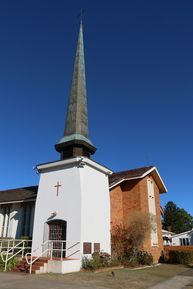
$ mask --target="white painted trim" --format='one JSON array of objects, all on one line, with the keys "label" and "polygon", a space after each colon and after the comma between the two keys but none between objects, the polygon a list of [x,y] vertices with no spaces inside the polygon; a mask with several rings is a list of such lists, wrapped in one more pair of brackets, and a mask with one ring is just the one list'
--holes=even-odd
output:
[{"label": "white painted trim", "polygon": [[144,177],[142,176],[138,176],[140,177],[125,178],[122,179],[114,184],[110,186],[109,185],[109,189],[111,189],[121,183],[128,180],[141,179]]},{"label": "white painted trim", "polygon": [[166,193],[168,191],[167,188],[164,183],[163,180],[160,175],[156,167],[154,167],[157,174],[160,179],[161,182],[165,190]]},{"label": "white painted trim", "polygon": [[187,234],[191,232],[193,232],[193,229],[191,230],[180,233],[172,235],[171,237],[177,237],[182,235]]},{"label": "white painted trim", "polygon": [[108,175],[111,175],[112,173],[112,171],[101,165],[85,157],[75,157],[77,158],[73,158],[65,160],[58,161],[50,163],[42,164],[36,166],[38,172],[41,172],[47,169],[56,168],[58,167],[59,168],[63,166],[74,165],[72,164],[77,164],[81,166],[83,166],[86,164],[89,166],[94,168]]},{"label": "white painted trim", "polygon": [[152,215],[152,223],[154,227],[151,228],[151,246],[154,247],[158,246],[158,233],[157,222],[156,215],[157,217],[156,207],[155,198],[154,183],[152,179],[148,177],[147,180],[147,187],[148,201],[149,213],[151,217]]}]

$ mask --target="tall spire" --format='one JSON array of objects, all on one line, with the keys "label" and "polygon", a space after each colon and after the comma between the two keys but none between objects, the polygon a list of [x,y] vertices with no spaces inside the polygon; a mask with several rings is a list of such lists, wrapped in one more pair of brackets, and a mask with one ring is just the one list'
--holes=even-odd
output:
[{"label": "tall spire", "polygon": [[71,89],[68,105],[66,121],[64,136],[55,146],[56,150],[61,153],[61,158],[63,159],[78,156],[86,156],[88,157],[96,151],[96,149],[91,142],[89,138],[88,122],[87,103],[86,86],[85,69],[84,54],[83,33],[82,20],[81,20],[77,47],[75,60],[72,80]]},{"label": "tall spire", "polygon": [[88,138],[88,123],[87,106],[86,87],[85,70],[84,55],[83,38],[83,34],[82,23],[81,21],[78,42],[75,61],[72,81],[70,97],[69,100],[67,116],[65,130],[65,137],[73,134],[80,134],[87,138]]}]

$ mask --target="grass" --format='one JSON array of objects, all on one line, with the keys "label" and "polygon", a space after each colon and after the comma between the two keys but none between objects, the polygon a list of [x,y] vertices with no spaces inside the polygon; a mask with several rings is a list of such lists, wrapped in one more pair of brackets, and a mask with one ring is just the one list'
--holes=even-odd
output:
[{"label": "grass", "polygon": [[[85,286],[85,288],[96,288],[94,287],[117,289],[145,289],[174,276],[182,273],[189,269],[184,266],[180,265],[176,265],[162,264],[162,265],[141,269],[139,270],[121,269],[114,270],[115,276],[112,276],[111,271],[105,272],[96,273],[92,272],[83,272],[71,273],[62,275],[56,274],[51,274],[41,275],[41,278],[51,278],[49,279],[65,282],[65,284],[69,284],[69,289],[71,284],[71,286],[80,284],[81,286]],[[193,287],[187,287],[187,289],[192,289]]]}]

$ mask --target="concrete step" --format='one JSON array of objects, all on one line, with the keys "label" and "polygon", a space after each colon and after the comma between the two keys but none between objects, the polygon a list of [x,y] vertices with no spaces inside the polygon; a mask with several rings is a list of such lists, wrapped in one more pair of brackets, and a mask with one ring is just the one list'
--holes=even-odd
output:
[{"label": "concrete step", "polygon": [[[32,272],[33,274],[37,274],[46,273],[47,271],[47,264],[50,259],[51,258],[45,257],[40,257],[33,263],[32,268]],[[29,273],[30,266],[27,262],[25,256],[20,262],[12,271],[18,273],[16,272],[25,273]],[[62,261],[71,261],[76,260],[78,259],[68,258],[63,258]],[[61,261],[61,258],[55,257],[53,257],[52,260],[55,261]],[[36,259],[38,257],[33,257],[32,260]],[[31,260],[31,257],[27,258],[30,260]]]},{"label": "concrete step", "polygon": [[[47,264],[49,259],[50,258],[42,257],[38,259],[33,263],[32,268],[32,273],[36,273],[36,271],[44,271],[43,268],[44,268],[44,264]],[[20,262],[19,264],[15,266],[12,270],[14,272],[18,272],[29,273],[30,266],[26,261],[25,256]],[[32,260],[36,259],[36,257],[33,257]],[[27,258],[30,260],[31,260],[31,258]]]}]

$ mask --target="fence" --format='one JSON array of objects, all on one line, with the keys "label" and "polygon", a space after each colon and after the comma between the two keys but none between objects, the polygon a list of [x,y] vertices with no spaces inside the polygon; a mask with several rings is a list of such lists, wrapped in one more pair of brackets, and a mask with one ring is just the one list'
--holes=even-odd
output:
[{"label": "fence", "polygon": [[5,271],[6,271],[8,262],[14,257],[18,255],[19,255],[23,258],[25,254],[26,254],[31,251],[31,248],[32,240],[11,239],[0,239],[0,248],[1,258],[5,265],[4,270]]},{"label": "fence", "polygon": [[164,251],[193,251],[193,246],[164,246],[163,249],[164,247]]}]

